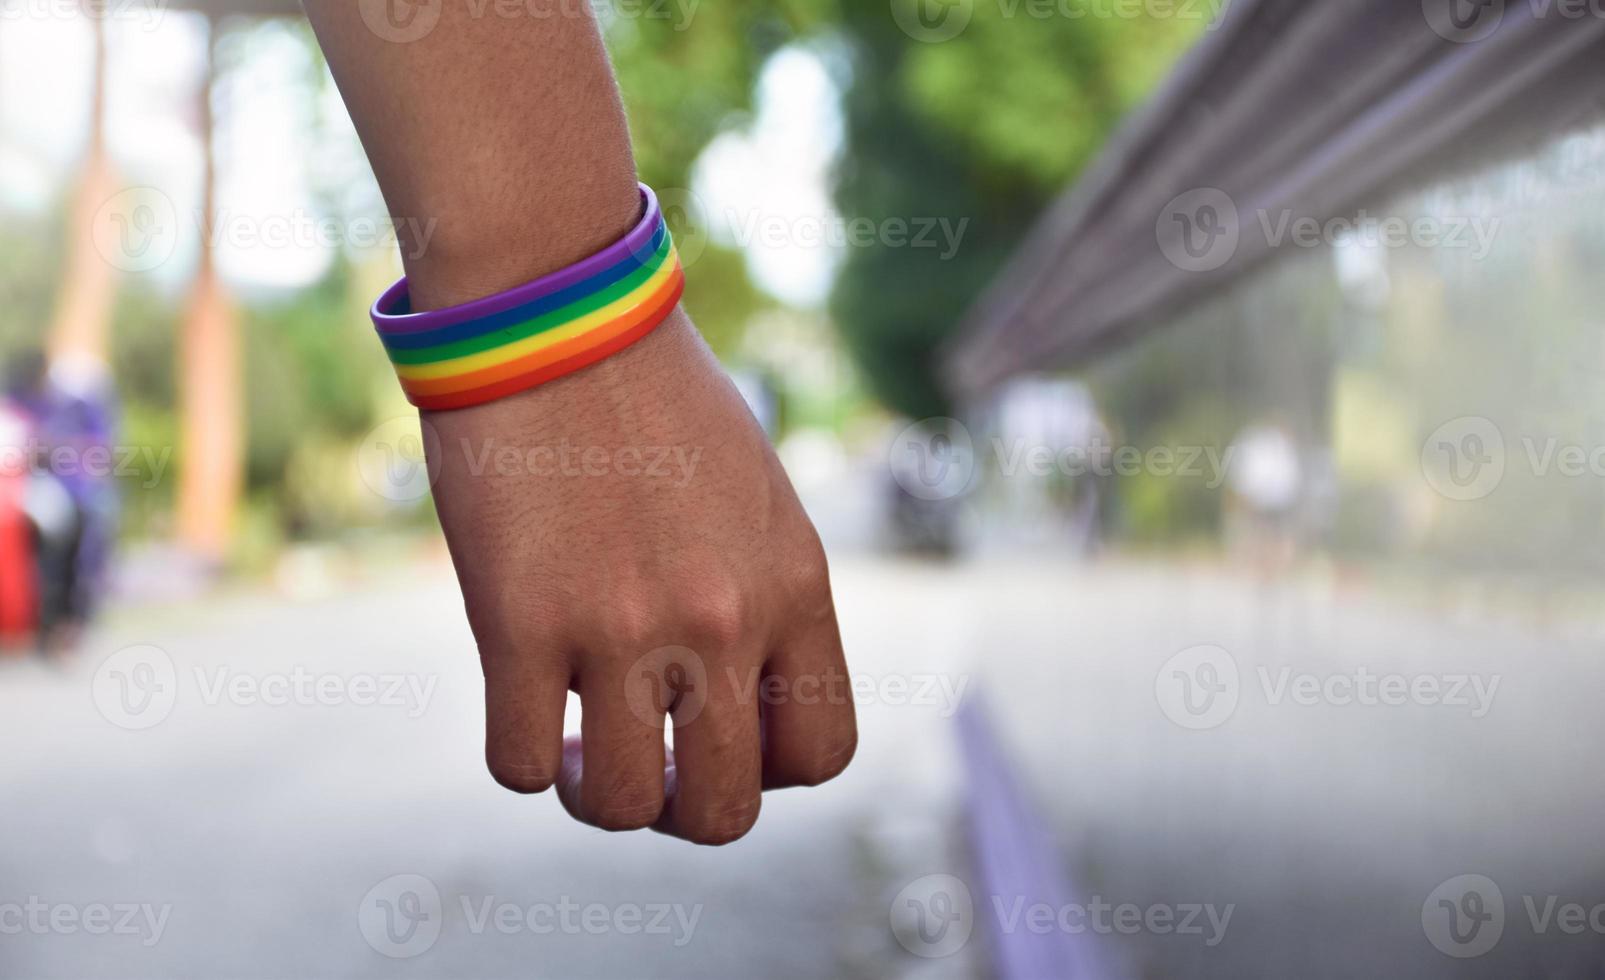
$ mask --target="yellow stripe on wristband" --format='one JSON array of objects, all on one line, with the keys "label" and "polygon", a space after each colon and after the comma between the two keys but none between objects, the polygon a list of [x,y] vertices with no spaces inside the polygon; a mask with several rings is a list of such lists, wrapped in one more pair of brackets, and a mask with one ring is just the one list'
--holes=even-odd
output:
[{"label": "yellow stripe on wristband", "polygon": [[394,365],[398,378],[405,380],[435,380],[486,369],[528,356],[543,349],[573,339],[614,320],[640,305],[644,299],[651,296],[670,279],[679,265],[677,253],[672,247],[669,256],[657,272],[629,294],[610,304],[560,327],[543,332],[509,345],[453,359],[415,365]]}]

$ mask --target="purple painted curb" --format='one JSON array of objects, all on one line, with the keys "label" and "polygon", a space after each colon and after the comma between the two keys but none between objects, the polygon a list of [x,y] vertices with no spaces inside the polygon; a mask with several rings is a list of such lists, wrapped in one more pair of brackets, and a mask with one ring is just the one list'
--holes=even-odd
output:
[{"label": "purple painted curb", "polygon": [[[1066,874],[1056,840],[1012,772],[990,726],[981,700],[973,697],[964,703],[956,718],[966,773],[966,811],[972,858],[973,900],[978,927],[985,931],[997,980],[1047,980],[1064,977],[1073,980],[1123,980],[1126,976],[1104,937],[1088,932],[1073,934],[1055,928],[1037,934],[1024,927],[1024,910],[1038,903],[1057,909],[1085,901]],[[1005,931],[1016,902],[1023,899],[1022,912],[1013,929]]]}]

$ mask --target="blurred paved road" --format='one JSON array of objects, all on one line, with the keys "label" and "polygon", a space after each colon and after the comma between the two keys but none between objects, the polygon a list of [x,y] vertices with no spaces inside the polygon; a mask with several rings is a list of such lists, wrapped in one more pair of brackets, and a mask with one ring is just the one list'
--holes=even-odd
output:
[{"label": "blurred paved road", "polygon": [[[928,840],[941,796],[948,725],[939,706],[862,706],[866,745],[849,774],[825,788],[767,795],[760,830],[725,850],[700,849],[651,834],[609,835],[576,826],[549,795],[522,798],[495,787],[483,770],[481,681],[448,569],[390,595],[380,591],[300,603],[267,598],[220,600],[203,609],[118,616],[70,666],[0,662],[0,976],[11,977],[750,977],[879,976],[901,954],[886,928],[884,849],[874,839]],[[921,647],[905,626],[919,617],[916,594],[898,599],[844,567],[842,614],[863,650],[856,668],[877,674],[899,671],[898,659]],[[115,650],[152,643],[172,659],[178,697],[162,723],[141,731],[122,728],[162,713],[159,701],[131,714],[100,666]],[[415,956],[428,935],[406,930],[410,897],[431,887],[438,893],[444,926],[436,942]],[[337,686],[294,701],[297,671]],[[140,672],[139,650],[110,666],[121,677]],[[392,675],[419,686],[387,692]],[[93,936],[86,915],[110,916]],[[361,927],[359,906],[380,917]],[[904,818],[905,805],[931,817]]]},{"label": "blurred paved road", "polygon": [[[1376,595],[1346,598],[1299,588],[1266,588],[1208,573],[1146,568],[1033,569],[1001,566],[986,577],[988,690],[1030,780],[1048,801],[1078,883],[1114,902],[1236,905],[1224,942],[1210,948],[1201,939],[1148,932],[1114,939],[1134,970],[1148,975],[1233,977],[1484,976],[1605,976],[1605,782],[1598,757],[1605,726],[1597,701],[1605,683],[1605,637],[1596,632],[1420,609]],[[1497,941],[1486,953],[1448,938],[1447,898],[1464,915],[1478,910],[1457,887],[1433,894],[1441,884],[1466,874],[1484,875],[1498,887],[1505,913],[1480,933]],[[1595,924],[1569,933],[1543,910],[1577,905]],[[1231,684],[1218,651],[1170,659],[1201,644],[1225,651],[1238,677]],[[1392,705],[1380,696],[1423,677],[1425,686]],[[1207,712],[1188,714],[1181,697],[1202,708],[1210,684],[1224,690]],[[1484,888],[1482,915],[1494,915],[1495,895]],[[1429,927],[1440,943],[1467,957],[1444,955],[1428,938]]]},{"label": "blurred paved road", "polygon": [[[1412,612],[1379,599],[1332,599],[1174,570],[999,559],[943,567],[852,556],[835,560],[836,588],[852,663],[880,692],[860,709],[864,748],[846,777],[819,790],[770,795],[757,832],[727,850],[701,850],[647,834],[608,836],[572,825],[550,797],[520,798],[496,788],[482,772],[480,686],[454,590],[443,573],[401,588],[309,601],[222,599],[202,609],[119,617],[69,668],[0,664],[0,974],[9,977],[940,977],[973,975],[985,958],[982,937],[948,960],[906,955],[887,929],[891,897],[914,877],[965,870],[950,807],[955,784],[950,692],[973,680],[1064,843],[1062,862],[1085,895],[1144,907],[1205,903],[1234,910],[1220,943],[1150,930],[1099,937],[1138,976],[1598,976],[1605,934],[1534,931],[1524,901],[1605,904],[1604,788],[1596,758],[1605,722],[1595,703],[1605,677],[1600,637]],[[1274,698],[1279,676],[1352,677],[1362,667],[1378,675],[1499,678],[1486,712],[1445,704],[1370,705]],[[402,690],[399,705],[208,703],[208,688],[294,674],[296,668],[330,678],[403,676],[434,685],[425,711]],[[1505,905],[1503,938],[1482,958],[1453,960],[1431,946],[1422,908],[1440,882],[1475,872],[1497,882]],[[147,731],[117,727],[120,697],[96,669],[112,651],[150,642],[170,656],[179,684],[170,716]],[[1185,667],[1201,693],[1228,680],[1169,658],[1201,643],[1223,648],[1239,678],[1220,708],[1188,716],[1169,680]],[[97,904],[169,909],[161,933],[90,935],[69,920]],[[36,898],[68,920],[9,932],[6,908]],[[407,928],[434,890],[441,910],[439,938]],[[997,929],[994,897],[976,894],[977,938]]]}]

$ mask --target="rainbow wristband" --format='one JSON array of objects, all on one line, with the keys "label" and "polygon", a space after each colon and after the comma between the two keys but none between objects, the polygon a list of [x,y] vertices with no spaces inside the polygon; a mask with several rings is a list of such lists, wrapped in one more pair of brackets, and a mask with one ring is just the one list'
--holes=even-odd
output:
[{"label": "rainbow wristband", "polygon": [[679,303],[685,278],[654,193],[643,184],[640,188],[644,208],[640,222],[618,242],[584,261],[511,290],[450,308],[412,313],[406,277],[398,281],[375,302],[370,315],[409,401],[420,408],[440,410],[468,407],[508,396],[581,369],[627,347],[659,325]]}]

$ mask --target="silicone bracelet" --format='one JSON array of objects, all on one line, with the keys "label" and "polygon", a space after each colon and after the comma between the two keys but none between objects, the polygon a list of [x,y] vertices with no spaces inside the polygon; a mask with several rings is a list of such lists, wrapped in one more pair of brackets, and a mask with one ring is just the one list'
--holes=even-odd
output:
[{"label": "silicone bracelet", "polygon": [[399,280],[375,302],[370,314],[408,399],[420,408],[446,409],[467,407],[510,395],[583,368],[633,344],[666,319],[678,303],[684,288],[683,271],[654,193],[641,184],[643,211],[640,221],[618,242],[578,263],[511,290],[439,311],[412,312],[406,278]]}]

